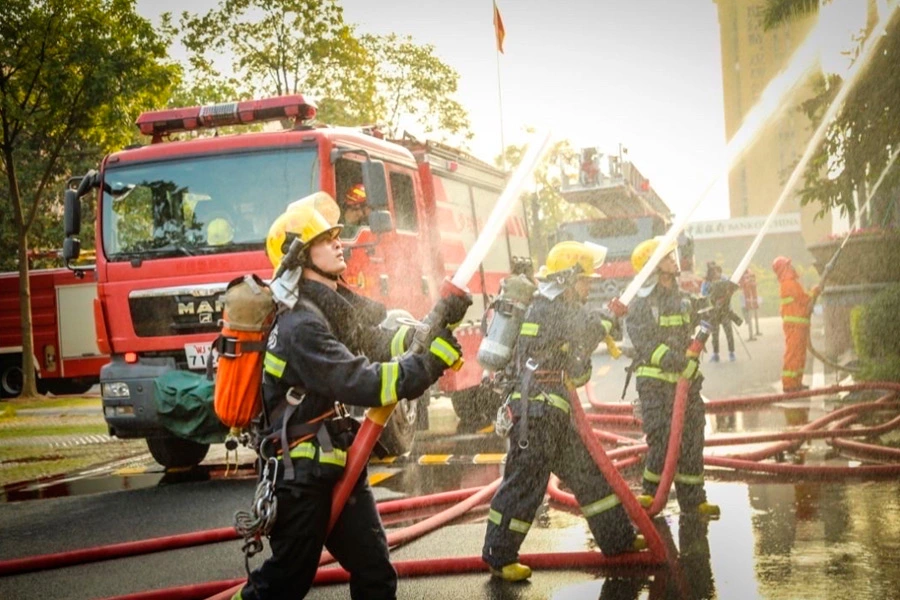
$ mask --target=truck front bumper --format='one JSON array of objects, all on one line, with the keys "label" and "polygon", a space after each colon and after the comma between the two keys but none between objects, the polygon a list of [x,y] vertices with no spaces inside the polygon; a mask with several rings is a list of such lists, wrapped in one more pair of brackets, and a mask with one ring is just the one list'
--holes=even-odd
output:
[{"label": "truck front bumper", "polygon": [[177,368],[174,358],[154,358],[140,357],[136,363],[126,363],[121,355],[114,355],[109,363],[101,369],[100,380],[103,411],[109,430],[109,434],[121,438],[144,438],[166,431],[158,418],[157,407],[154,395],[154,380],[168,371]]}]

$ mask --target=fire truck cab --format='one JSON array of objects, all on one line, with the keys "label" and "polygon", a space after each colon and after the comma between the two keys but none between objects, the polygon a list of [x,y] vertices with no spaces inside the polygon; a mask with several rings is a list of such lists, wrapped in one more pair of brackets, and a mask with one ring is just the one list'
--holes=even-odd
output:
[{"label": "fire truck cab", "polygon": [[[315,106],[298,95],[229,104],[143,113],[136,124],[152,143],[112,154],[66,198],[66,259],[79,255],[80,196],[96,188],[96,274],[99,293],[95,305],[98,344],[112,356],[100,377],[105,418],[112,436],[146,438],[153,457],[164,466],[187,466],[203,460],[209,445],[174,435],[161,426],[154,397],[154,379],[170,369],[203,370],[218,327],[226,284],[233,278],[252,272],[267,280],[273,272],[263,249],[270,224],[293,202],[321,189],[341,203],[353,185],[364,184],[370,213],[368,224],[350,231],[344,241],[348,267],[344,277],[351,289],[421,319],[436,301],[440,282],[456,270],[505,185],[506,173],[452,148],[410,139],[390,142],[359,128],[314,127]],[[512,257],[530,255],[523,210],[520,205],[468,287],[476,300],[458,334],[466,354],[474,354],[480,340],[479,319],[502,278],[511,271]],[[422,411],[412,401],[400,403],[381,439],[396,454],[408,451]],[[288,129],[171,140],[174,133],[277,120],[294,122]],[[459,372],[450,372],[439,382],[442,393],[463,394],[479,385],[481,373],[473,359]]]}]

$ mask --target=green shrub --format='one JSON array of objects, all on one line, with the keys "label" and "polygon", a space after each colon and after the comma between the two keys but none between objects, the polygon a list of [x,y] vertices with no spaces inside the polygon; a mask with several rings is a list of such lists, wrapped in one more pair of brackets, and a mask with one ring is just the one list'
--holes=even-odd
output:
[{"label": "green shrub", "polygon": [[854,339],[858,354],[862,362],[862,371],[858,378],[868,380],[879,380],[900,381],[900,318],[900,284],[894,284],[877,294],[858,316],[857,329]]}]

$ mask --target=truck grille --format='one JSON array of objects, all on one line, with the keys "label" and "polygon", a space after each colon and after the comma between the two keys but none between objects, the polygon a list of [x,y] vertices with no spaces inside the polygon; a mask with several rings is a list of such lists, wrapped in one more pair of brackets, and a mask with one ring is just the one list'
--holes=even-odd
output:
[{"label": "truck grille", "polygon": [[154,292],[147,291],[134,294],[129,299],[129,305],[135,332],[140,337],[168,336],[218,332],[224,301],[224,290],[187,290],[177,289],[166,293],[162,290]]}]

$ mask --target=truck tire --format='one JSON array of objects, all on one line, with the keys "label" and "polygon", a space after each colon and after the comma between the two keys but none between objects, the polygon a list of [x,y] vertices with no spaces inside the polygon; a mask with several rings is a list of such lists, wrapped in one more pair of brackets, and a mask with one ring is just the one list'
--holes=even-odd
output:
[{"label": "truck tire", "polygon": [[21,394],[23,387],[23,373],[21,367],[21,358],[18,354],[11,357],[8,356],[0,360],[0,397],[5,398],[16,398]]},{"label": "truck tire", "polygon": [[411,450],[413,445],[417,428],[418,411],[417,407],[419,402],[425,400],[424,396],[419,399],[398,402],[390,418],[386,424],[379,439],[380,443],[387,451],[389,455],[398,456],[405,454]]},{"label": "truck tire", "polygon": [[49,393],[56,396],[65,395],[74,395],[86,393],[95,385],[96,381],[90,379],[76,378],[70,379],[60,379],[54,380],[38,381],[38,386],[40,393]]},{"label": "truck tire", "polygon": [[168,434],[149,437],[146,440],[150,452],[154,459],[161,465],[168,468],[179,468],[196,466],[204,459],[209,449],[209,444],[202,444]]}]

